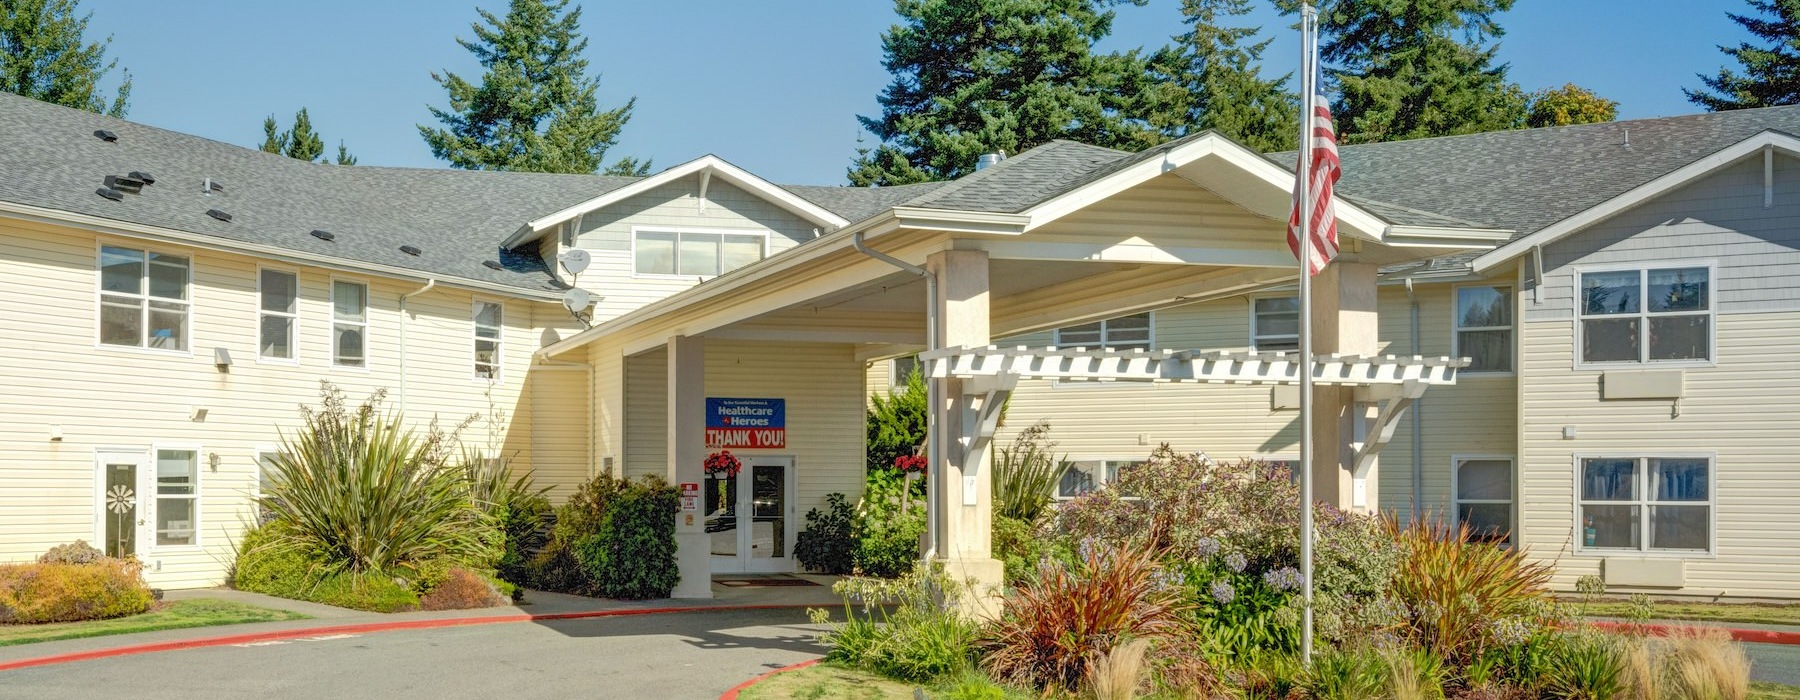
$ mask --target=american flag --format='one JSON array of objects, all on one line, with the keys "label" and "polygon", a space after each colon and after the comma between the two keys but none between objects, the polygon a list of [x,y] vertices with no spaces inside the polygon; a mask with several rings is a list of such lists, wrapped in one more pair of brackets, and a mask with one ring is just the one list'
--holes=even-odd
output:
[{"label": "american flag", "polygon": [[1309,275],[1316,275],[1326,267],[1339,251],[1336,220],[1333,202],[1333,185],[1339,179],[1341,168],[1328,100],[1324,95],[1322,75],[1317,72],[1315,60],[1313,108],[1306,128],[1307,137],[1301,147],[1310,151],[1310,173],[1301,173],[1297,163],[1293,208],[1288,225],[1288,243],[1297,260],[1302,258],[1300,225],[1303,184],[1305,195],[1311,202],[1310,243],[1306,260]]}]

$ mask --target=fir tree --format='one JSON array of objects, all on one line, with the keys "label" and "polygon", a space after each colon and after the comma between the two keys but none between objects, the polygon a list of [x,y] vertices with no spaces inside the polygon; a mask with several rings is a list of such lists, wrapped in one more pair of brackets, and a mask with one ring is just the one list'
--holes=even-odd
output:
[{"label": "fir tree", "polygon": [[[635,97],[616,109],[601,110],[597,103],[598,77],[587,76],[588,61],[580,56],[588,43],[579,33],[580,7],[568,8],[569,0],[512,0],[504,19],[484,10],[476,10],[485,22],[472,24],[475,40],[456,40],[475,57],[486,71],[477,84],[447,71],[432,77],[448,91],[449,108],[430,107],[442,127],[417,127],[434,155],[459,168],[591,174],[600,169],[606,151],[614,146],[635,105]],[[650,163],[625,159],[607,171],[647,172]]]},{"label": "fir tree", "polygon": [[43,101],[118,117],[126,116],[132,83],[129,71],[122,71],[122,81],[110,103],[99,93],[98,82],[117,65],[117,61],[108,59],[105,53],[112,39],[86,43],[83,36],[92,13],[77,15],[79,0],[0,0],[0,90]]},{"label": "fir tree", "polygon": [[1700,90],[1683,90],[1688,100],[1711,111],[1786,105],[1800,103],[1800,0],[1749,0],[1748,4],[1761,16],[1726,14],[1767,45],[1758,46],[1746,41],[1734,46],[1720,46],[1719,50],[1740,64],[1740,72],[1722,67],[1715,76],[1698,75],[1705,87]]},{"label": "fir tree", "polygon": [[1176,44],[1161,49],[1151,58],[1152,85],[1141,94],[1158,105],[1147,111],[1159,115],[1150,122],[1170,138],[1179,137],[1198,130],[1213,129],[1263,153],[1292,149],[1297,138],[1299,101],[1286,87],[1291,74],[1269,80],[1260,76],[1260,58],[1272,39],[1255,40],[1260,28],[1223,26],[1219,20],[1249,13],[1250,0],[1183,0],[1182,11],[1189,31],[1174,37]]},{"label": "fir tree", "polygon": [[[303,107],[296,113],[293,128],[282,131],[273,114],[266,118],[263,124],[264,140],[260,147],[262,151],[284,155],[296,159],[311,162],[324,162],[325,147],[323,139],[312,126],[308,110]],[[354,165],[356,161],[340,140],[336,162],[340,165]]]},{"label": "fir tree", "polygon": [[335,161],[336,164],[342,166],[351,166],[356,165],[357,161],[356,157],[349,152],[343,142],[340,140]]},{"label": "fir tree", "polygon": [[[883,34],[884,66],[894,77],[878,98],[883,110],[879,117],[858,117],[862,125],[882,141],[877,147],[861,149],[847,174],[852,184],[864,186],[951,179],[973,170],[979,155],[992,152],[1017,153],[1054,139],[1067,138],[1091,144],[1135,150],[1161,141],[1161,135],[1131,110],[1139,101],[1132,93],[1145,71],[1145,60],[1135,53],[1096,54],[1093,45],[1110,33],[1115,13],[1105,8],[1121,0],[894,0],[900,22]],[[1147,0],[1122,0],[1141,5]]]}]

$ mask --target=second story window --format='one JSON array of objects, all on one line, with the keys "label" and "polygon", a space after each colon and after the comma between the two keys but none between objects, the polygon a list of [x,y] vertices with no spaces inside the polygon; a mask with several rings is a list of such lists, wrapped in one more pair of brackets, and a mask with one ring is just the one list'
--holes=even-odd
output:
[{"label": "second story window", "polygon": [[1481,286],[1457,288],[1456,293],[1455,342],[1457,356],[1470,358],[1471,362],[1466,371],[1479,372],[1486,371],[1503,372],[1512,370],[1512,322],[1510,289],[1505,287]]},{"label": "second story window", "polygon": [[100,251],[99,342],[106,345],[187,351],[191,308],[189,293],[190,261],[185,257],[104,245]]},{"label": "second story window", "polygon": [[347,367],[365,367],[368,322],[367,313],[367,286],[362,283],[338,280],[332,283],[333,319],[332,343],[334,364]]},{"label": "second story window", "polygon": [[263,359],[291,360],[295,359],[295,331],[297,319],[298,286],[296,273],[270,269],[264,269],[260,271],[259,357]]},{"label": "second story window", "polygon": [[1296,351],[1299,347],[1299,297],[1265,297],[1253,299],[1252,328],[1252,348],[1261,351]]},{"label": "second story window", "polygon": [[1713,309],[1709,267],[1687,267],[1585,272],[1580,274],[1579,318],[1580,360],[1584,363],[1637,363],[1711,361],[1711,329]]},{"label": "second story window", "polygon": [[717,276],[763,259],[767,237],[759,233],[739,233],[639,230],[634,233],[635,273],[643,275]]},{"label": "second story window", "polygon": [[503,308],[500,303],[476,301],[473,306],[474,342],[474,376],[478,378],[497,380],[501,377],[501,354],[503,322]]},{"label": "second story window", "polygon": [[1097,322],[1062,328],[1055,332],[1055,344],[1059,347],[1068,348],[1083,347],[1091,349],[1125,350],[1140,349],[1149,350],[1152,346],[1152,314],[1147,312]]}]

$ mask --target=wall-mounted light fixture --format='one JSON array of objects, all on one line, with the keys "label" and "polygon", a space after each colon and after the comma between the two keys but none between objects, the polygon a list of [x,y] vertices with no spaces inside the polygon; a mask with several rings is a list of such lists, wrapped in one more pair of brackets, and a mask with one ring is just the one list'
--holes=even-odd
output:
[{"label": "wall-mounted light fixture", "polygon": [[210,452],[207,456],[209,469],[214,472],[217,472],[221,463],[220,455],[216,452]]}]

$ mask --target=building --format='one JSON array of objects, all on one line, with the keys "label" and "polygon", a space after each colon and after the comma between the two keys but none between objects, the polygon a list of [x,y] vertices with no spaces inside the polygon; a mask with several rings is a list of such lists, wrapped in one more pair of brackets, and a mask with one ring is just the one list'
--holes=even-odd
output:
[{"label": "building", "polygon": [[[417,425],[476,417],[464,441],[527,468],[562,493],[596,471],[663,475],[693,490],[677,519],[684,595],[708,595],[705,572],[790,570],[800,513],[862,483],[862,408],[869,378],[922,348],[935,377],[941,460],[932,553],[962,572],[989,578],[985,466],[997,407],[1010,394],[1012,422],[1041,415],[1095,483],[1161,441],[1214,454],[1292,458],[1295,365],[1272,351],[1293,347],[1292,262],[1283,237],[1292,168],[1208,132],[1134,155],[1057,141],[954,182],[879,189],[779,186],[710,156],[641,179],[316,165],[0,94],[0,340],[20,358],[0,375],[0,559],[17,560],[78,537],[142,557],[156,586],[217,584],[252,510],[259,464],[327,380],[354,397],[380,390]],[[1319,280],[1319,349],[1354,357],[1322,360],[1321,437],[1320,497],[1356,509],[1445,506],[1559,564],[1561,586],[1583,573],[1679,593],[1794,597],[1793,522],[1779,504],[1800,495],[1800,480],[1781,460],[1800,440],[1794,362],[1780,353],[1800,325],[1781,273],[1794,263],[1792,139],[1781,133],[1800,111],[1781,109],[1346,148],[1340,219],[1347,251]],[[746,456],[739,478],[709,479],[700,466],[707,454],[728,447]],[[1039,351],[986,350],[994,337]]]}]

